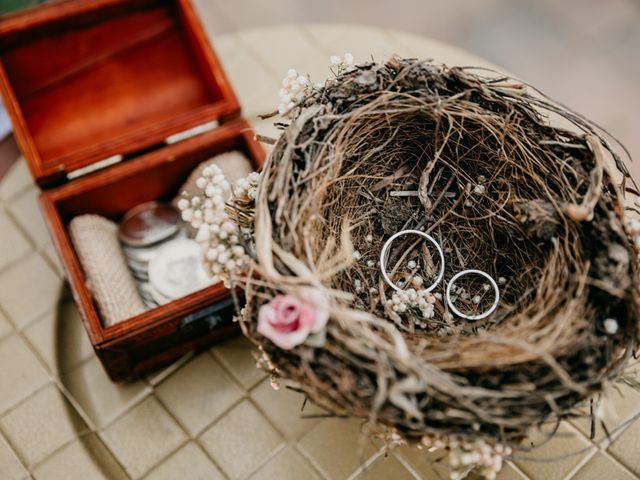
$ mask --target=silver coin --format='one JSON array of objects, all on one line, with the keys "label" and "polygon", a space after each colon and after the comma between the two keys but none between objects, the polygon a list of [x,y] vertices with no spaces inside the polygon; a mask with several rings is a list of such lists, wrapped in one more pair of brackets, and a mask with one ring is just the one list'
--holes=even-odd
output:
[{"label": "silver coin", "polygon": [[150,303],[154,303],[156,306],[166,304],[173,300],[162,295],[148,282],[144,282],[139,284],[139,291],[143,300]]},{"label": "silver coin", "polygon": [[150,290],[150,291],[152,295],[152,300],[159,305],[163,305],[171,302],[173,299],[167,297],[163,295],[154,288],[151,285]]},{"label": "silver coin", "polygon": [[134,273],[148,274],[148,264],[140,264],[131,262],[127,262],[127,265],[131,271],[136,272]]},{"label": "silver coin", "polygon": [[[149,284],[147,282],[143,282],[138,285],[138,290],[143,302],[148,309],[152,309],[158,307],[159,303],[153,298],[148,289]],[[143,288],[146,284],[147,288]]]},{"label": "silver coin", "polygon": [[172,299],[177,299],[211,285],[213,281],[206,273],[201,261],[201,251],[199,246],[194,240],[181,238],[167,242],[160,247],[157,254],[149,264],[149,272],[150,284],[163,296]]},{"label": "silver coin", "polygon": [[135,280],[136,280],[139,282],[147,282],[149,281],[149,277],[148,275],[135,272],[132,272],[132,274]]},{"label": "silver coin", "polygon": [[141,282],[136,286],[138,287],[138,291],[143,298],[151,299],[152,295],[150,290],[151,286],[148,282]]},{"label": "silver coin", "polygon": [[[136,247],[128,245],[123,245],[122,249],[129,264],[135,264],[147,268],[150,261],[156,254],[158,249],[163,243],[157,243],[153,245],[145,247]],[[185,228],[179,228],[174,235],[163,241],[167,241],[176,238],[186,238],[187,234]]]},{"label": "silver coin", "polygon": [[158,303],[150,299],[147,299],[143,298],[143,302],[145,306],[149,309],[153,309],[158,307],[159,305]]},{"label": "silver coin", "polygon": [[144,294],[141,292],[139,292],[141,297],[143,301],[155,301],[150,295]]},{"label": "silver coin", "polygon": [[148,270],[148,263],[144,263],[138,262],[128,259],[127,260],[127,265],[128,265],[130,269],[140,272],[147,272]]},{"label": "silver coin", "polygon": [[131,247],[125,245],[122,249],[128,263],[135,263],[148,264],[155,254],[157,250],[157,246],[149,247]]},{"label": "silver coin", "polygon": [[173,206],[156,202],[148,202],[137,206],[128,211],[124,216],[119,226],[118,234],[120,239],[124,244],[135,247],[144,247],[167,239],[177,233],[180,227],[180,214]]}]

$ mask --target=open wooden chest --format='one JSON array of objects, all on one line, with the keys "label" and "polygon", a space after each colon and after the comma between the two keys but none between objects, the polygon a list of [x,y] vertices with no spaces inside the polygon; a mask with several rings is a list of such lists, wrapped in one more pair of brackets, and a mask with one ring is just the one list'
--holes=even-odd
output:
[{"label": "open wooden chest", "polygon": [[41,206],[91,342],[113,381],[125,380],[172,361],[187,352],[238,332],[231,319],[234,306],[228,290],[219,283],[108,327],[104,327],[67,229],[69,223],[76,215],[95,213],[116,221],[133,206],[153,200],[168,201],[177,194],[182,183],[199,164],[217,154],[240,149],[258,170],[265,154],[246,121],[241,118],[239,104],[189,0],[65,0],[6,17],[0,21],[0,90],[13,122],[15,134],[33,176],[42,189]]}]

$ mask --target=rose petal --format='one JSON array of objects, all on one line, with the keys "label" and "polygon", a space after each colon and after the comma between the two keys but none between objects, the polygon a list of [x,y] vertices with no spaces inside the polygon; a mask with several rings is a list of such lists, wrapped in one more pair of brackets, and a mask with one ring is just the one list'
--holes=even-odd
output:
[{"label": "rose petal", "polygon": [[329,315],[328,311],[317,311],[315,317],[314,322],[310,332],[317,333],[323,329],[326,325],[329,319]]},{"label": "rose petal", "polygon": [[305,302],[313,307],[314,311],[314,316],[311,328],[311,332],[316,333],[323,329],[327,324],[329,317],[329,299],[323,292],[317,289],[308,287],[304,287],[299,289],[297,293],[300,298],[304,299]]},{"label": "rose petal", "polygon": [[278,303],[274,306],[276,310],[276,314],[278,323],[283,323],[288,324],[296,322],[300,316],[300,310],[303,305],[299,299],[289,296],[283,296]]},{"label": "rose petal", "polygon": [[273,342],[277,346],[283,349],[289,350],[302,343],[305,341],[309,334],[309,328],[301,326],[298,330],[290,332],[280,332],[273,328],[270,322],[266,320],[269,314],[261,315],[259,313],[258,332]]},{"label": "rose petal", "polygon": [[302,325],[311,330],[315,327],[316,312],[315,307],[308,303],[304,303],[300,305],[299,314],[299,320]]},{"label": "rose petal", "polygon": [[269,339],[276,345],[283,349],[291,349],[304,342],[311,332],[316,333],[324,329],[329,317],[329,299],[324,293],[314,288],[306,287],[300,289],[293,294],[283,295],[277,295],[268,303],[261,306],[258,315],[258,332]]}]

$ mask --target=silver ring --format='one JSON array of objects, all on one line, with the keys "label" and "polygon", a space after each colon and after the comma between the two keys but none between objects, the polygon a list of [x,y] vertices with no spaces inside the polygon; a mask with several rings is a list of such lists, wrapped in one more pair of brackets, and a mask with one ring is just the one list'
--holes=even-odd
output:
[{"label": "silver ring", "polygon": [[[473,269],[467,269],[469,270],[464,270],[454,275],[449,282],[446,289],[446,298],[449,308],[458,316],[470,320],[479,320],[487,317],[495,311],[498,305],[500,297],[499,292],[499,287],[494,279],[484,271]],[[457,279],[466,274],[476,274],[488,279],[495,292],[495,298],[493,303],[487,311],[477,315],[468,315],[461,312],[454,306],[450,296],[451,290]]]},{"label": "silver ring", "polygon": [[400,236],[408,234],[413,234],[418,235],[426,239],[434,245],[440,257],[440,267],[438,275],[436,279],[425,291],[430,292],[440,283],[444,275],[445,263],[444,255],[442,249],[436,240],[431,236],[419,230],[402,230],[391,236],[384,244],[380,254],[380,268],[384,279],[387,284],[397,291],[402,291],[402,289],[393,283],[390,279],[386,271],[386,265],[388,249],[393,241]]}]

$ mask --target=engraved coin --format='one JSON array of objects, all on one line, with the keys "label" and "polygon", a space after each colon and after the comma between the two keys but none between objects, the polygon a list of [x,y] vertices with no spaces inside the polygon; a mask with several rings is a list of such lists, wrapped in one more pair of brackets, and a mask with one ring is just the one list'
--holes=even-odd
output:
[{"label": "engraved coin", "polygon": [[154,256],[157,250],[157,246],[147,247],[132,247],[124,245],[122,249],[128,263],[138,265],[147,265]]},{"label": "engraved coin", "polygon": [[134,262],[129,260],[128,259],[127,264],[130,270],[134,276],[142,276],[147,277],[148,275],[148,264],[139,264],[138,262]]},{"label": "engraved coin", "polygon": [[149,202],[137,206],[127,212],[121,222],[119,228],[119,238],[124,244],[134,247],[145,247],[167,239],[177,233],[180,228],[180,216],[178,211],[172,206],[155,202]]},{"label": "engraved coin", "polygon": [[151,286],[164,297],[175,299],[182,297],[199,290],[213,283],[212,279],[207,276],[201,261],[201,251],[199,246],[195,241],[190,239],[181,238],[167,242],[160,247],[156,255],[149,264],[149,277]]},{"label": "engraved coin", "polygon": [[150,284],[147,282],[141,282],[136,286],[138,287],[138,291],[141,297],[145,300],[152,300],[153,298],[152,294],[150,290]]},{"label": "engraved coin", "polygon": [[170,302],[172,299],[166,297],[162,295],[149,283],[139,283],[139,291],[144,303],[150,308],[154,308],[156,307]]},{"label": "engraved coin", "polygon": [[158,303],[153,300],[143,298],[143,302],[145,306],[149,309],[157,308],[159,305]]},{"label": "engraved coin", "polygon": [[148,269],[148,262],[144,263],[143,262],[139,262],[129,259],[127,259],[127,263],[131,270],[138,271],[146,272]]},{"label": "engraved coin", "polygon": [[147,282],[149,281],[149,277],[147,273],[138,272],[134,270],[131,271],[131,272],[134,279],[139,282]]},{"label": "engraved coin", "polygon": [[[122,248],[128,263],[135,266],[147,268],[150,261],[156,254],[161,244],[154,244],[154,245],[143,247],[136,247],[127,245],[123,245]],[[186,238],[187,234],[185,228],[179,228],[175,235],[167,239],[168,240],[174,238]]]}]

